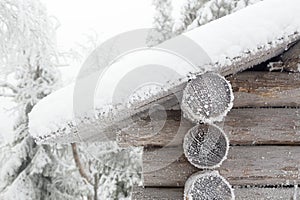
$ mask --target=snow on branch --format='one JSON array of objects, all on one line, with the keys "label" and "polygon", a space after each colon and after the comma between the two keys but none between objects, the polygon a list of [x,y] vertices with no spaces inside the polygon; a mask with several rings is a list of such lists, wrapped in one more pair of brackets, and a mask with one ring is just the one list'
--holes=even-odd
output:
[{"label": "snow on branch", "polygon": [[0,87],[6,88],[11,90],[12,92],[16,94],[17,92],[18,94],[18,88],[11,84],[7,82],[1,81],[0,82]]},{"label": "snow on branch", "polygon": [[13,94],[0,93],[0,97],[6,97],[10,98],[14,98],[17,97]]}]

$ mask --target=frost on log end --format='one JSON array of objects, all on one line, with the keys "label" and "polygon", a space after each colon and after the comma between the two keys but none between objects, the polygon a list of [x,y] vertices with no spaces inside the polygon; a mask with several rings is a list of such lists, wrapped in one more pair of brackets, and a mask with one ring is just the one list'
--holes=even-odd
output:
[{"label": "frost on log end", "polygon": [[209,123],[216,121],[221,121],[226,115],[232,107],[234,98],[231,86],[229,82],[223,77],[213,72],[209,72],[196,77],[189,82],[184,90],[182,102],[181,107],[185,115],[183,116],[196,123],[200,122]]},{"label": "frost on log end", "polygon": [[212,200],[216,199],[221,200],[234,200],[235,198],[231,185],[221,176],[219,174],[216,170],[212,172],[205,172],[207,173],[200,172],[193,175],[188,179],[185,185],[184,194],[184,200]]},{"label": "frost on log end", "polygon": [[226,135],[221,129],[214,125],[200,124],[190,129],[186,135],[184,139],[183,147],[185,156],[186,156],[190,163],[199,168],[215,168],[220,166],[225,159],[226,159],[229,147],[229,141]]}]

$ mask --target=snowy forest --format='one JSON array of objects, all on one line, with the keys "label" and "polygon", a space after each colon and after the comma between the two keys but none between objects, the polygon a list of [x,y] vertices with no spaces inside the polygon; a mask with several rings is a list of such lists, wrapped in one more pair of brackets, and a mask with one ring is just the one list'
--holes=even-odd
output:
[{"label": "snowy forest", "polygon": [[[87,150],[91,144],[80,143],[60,144],[53,143],[49,144],[37,144],[28,131],[29,115],[38,102],[75,79],[78,69],[86,57],[96,46],[102,42],[101,36],[96,33],[84,35],[86,42],[77,44],[68,50],[59,48],[57,31],[58,33],[61,26],[59,17],[54,16],[47,10],[47,3],[41,0],[0,0],[0,103],[0,200],[33,200],[37,199],[54,200],[76,199],[81,200],[108,200],[131,199],[132,188],[136,185],[142,185],[142,147],[121,148],[114,142],[103,142],[93,144],[99,156],[96,160]],[[149,10],[153,11],[151,18],[151,25],[154,31],[149,33],[147,40],[148,46],[154,46],[181,34],[194,29],[256,3],[261,0],[182,0],[180,4],[170,0],[149,0]],[[174,8],[180,11],[174,16]],[[101,6],[105,7],[105,1],[103,1]],[[133,16],[137,19],[141,16]],[[67,9],[72,9],[72,5]]]}]

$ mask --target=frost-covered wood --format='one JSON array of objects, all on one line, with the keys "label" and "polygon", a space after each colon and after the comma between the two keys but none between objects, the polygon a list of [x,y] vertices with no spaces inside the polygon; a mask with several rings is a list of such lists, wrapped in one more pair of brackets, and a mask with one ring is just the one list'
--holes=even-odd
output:
[{"label": "frost-covered wood", "polygon": [[293,46],[286,52],[281,56],[283,64],[283,69],[294,72],[300,72],[300,42],[298,42]]},{"label": "frost-covered wood", "polygon": [[[220,125],[230,139],[230,144],[248,145],[259,144],[268,144],[272,145],[276,144],[295,145],[300,145],[300,109],[276,108],[264,108],[258,109],[250,108],[248,109],[235,109],[231,110],[225,119]],[[195,125],[185,119],[181,119],[181,111],[168,111],[168,117],[162,129],[152,137],[140,137],[140,134],[143,135],[144,129],[151,130],[152,125],[149,123],[149,119],[140,121],[136,124],[132,126],[132,130],[139,130],[140,132],[135,135],[129,134],[126,132],[121,132],[118,136],[118,141],[121,146],[129,146],[162,147],[167,145],[172,146],[176,146],[181,145],[184,137],[188,130]],[[161,125],[162,122],[155,122]]]},{"label": "frost-covered wood", "polygon": [[[254,187],[252,188],[234,188],[235,198],[237,200],[292,200],[295,196],[299,198],[300,196],[300,189],[292,187],[290,188],[277,187],[271,188],[264,188]],[[182,200],[183,198],[184,188],[157,188],[159,187],[150,188],[152,187],[140,188],[137,187],[133,189],[133,193],[132,200]]]},{"label": "frost-covered wood", "polygon": [[193,174],[186,182],[184,192],[184,200],[212,200],[216,199],[221,200],[234,200],[235,198],[234,193],[230,184],[222,176],[221,177],[217,171],[214,171],[210,172],[201,172]]},{"label": "frost-covered wood", "polygon": [[183,145],[184,153],[190,163],[199,168],[214,168],[219,167],[226,158],[228,152],[229,146],[229,142],[227,137],[223,131],[218,127],[214,125],[200,124],[190,129],[186,135],[184,139]]},{"label": "frost-covered wood", "polygon": [[[250,186],[289,185],[300,184],[299,174],[300,168],[300,146],[234,146],[229,149],[229,152],[227,158],[218,170],[222,176],[226,178],[232,186]],[[144,178],[144,185],[153,187],[157,186],[166,187],[183,187],[189,176],[199,171],[199,169],[191,165],[184,156],[181,157],[176,160],[170,159],[168,155],[175,155],[181,152],[183,153],[183,150],[179,148],[165,148],[164,151],[160,151],[159,154],[148,153],[149,150],[144,151],[143,160],[143,165],[144,171],[151,171],[148,169],[153,169],[158,165],[167,165],[167,167],[157,171],[143,174]]]},{"label": "frost-covered wood", "polygon": [[196,123],[200,122],[209,123],[216,121],[221,121],[226,115],[233,106],[233,94],[230,83],[223,77],[215,73],[206,73],[196,77],[195,79],[190,80],[183,92],[181,107],[185,117]]},{"label": "frost-covered wood", "polygon": [[287,107],[285,106],[294,107],[300,107],[300,74],[298,73],[267,72],[260,72],[250,71],[248,72],[244,72],[228,78],[233,88],[235,98],[234,103],[234,107]]},{"label": "frost-covered wood", "polygon": [[[290,20],[299,18],[299,0],[290,0],[282,6],[282,1],[278,0],[268,0],[235,13],[195,29],[184,34],[189,38],[193,40],[203,48],[211,58],[211,64],[203,66],[199,66],[199,70],[194,74],[199,75],[205,71],[214,71],[223,75],[233,74],[251,67],[269,59],[279,55],[292,43],[300,39],[300,23],[296,20]],[[146,112],[151,106],[158,103],[173,102],[175,94],[181,93],[186,84],[187,78],[179,80],[173,80],[172,84],[167,87],[164,87],[162,91],[154,95],[150,94],[141,102],[134,103],[130,108],[122,107],[117,107],[104,111],[102,106],[96,107],[96,112],[99,116],[100,120],[96,122],[85,116],[83,116],[86,120],[75,124],[76,119],[72,119],[72,104],[63,102],[67,105],[63,111],[56,109],[53,103],[53,99],[72,99],[72,92],[70,98],[63,98],[66,93],[58,93],[51,97],[49,95],[49,101],[35,108],[30,117],[30,133],[40,142],[52,141],[55,142],[78,141],[92,141],[104,139],[99,136],[99,132],[116,133],[116,123],[121,128],[128,126],[128,119],[142,112]],[[43,107],[51,108],[52,112],[58,112],[51,117],[47,118],[40,123],[40,118],[44,115],[44,111]],[[78,129],[81,125],[95,127],[97,131],[87,132],[81,131],[82,135],[78,136]],[[278,15],[279,10],[284,13],[288,13],[288,15]],[[255,29],[260,34],[252,34]],[[250,19],[252,23],[244,23]]]}]

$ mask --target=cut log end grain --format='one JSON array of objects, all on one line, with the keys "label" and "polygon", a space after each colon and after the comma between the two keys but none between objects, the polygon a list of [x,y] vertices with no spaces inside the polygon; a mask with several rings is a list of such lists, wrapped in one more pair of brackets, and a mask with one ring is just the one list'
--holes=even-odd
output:
[{"label": "cut log end grain", "polygon": [[223,118],[233,106],[233,98],[234,100],[232,89],[230,83],[223,77],[215,73],[209,72],[196,77],[189,82],[184,90],[183,95],[182,103],[181,107],[185,115],[183,116],[196,123],[200,122],[209,123],[216,121],[221,121]]},{"label": "cut log end grain", "polygon": [[220,166],[225,159],[226,159],[229,147],[229,141],[227,137],[223,131],[218,127],[214,125],[200,124],[190,129],[186,135],[184,139],[183,147],[185,155],[190,163],[195,166],[199,168],[215,168]]},{"label": "cut log end grain", "polygon": [[184,194],[184,200],[216,200],[214,199],[223,200],[231,200],[235,199],[235,196],[232,188],[230,184],[221,176],[219,174],[216,170],[212,172],[205,172],[207,173],[200,172],[193,175],[188,179],[185,185]]}]

